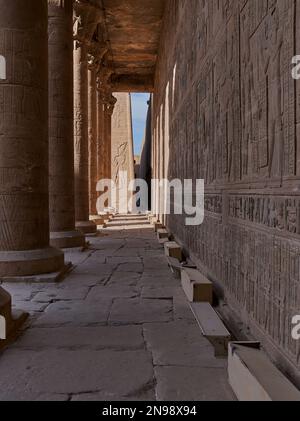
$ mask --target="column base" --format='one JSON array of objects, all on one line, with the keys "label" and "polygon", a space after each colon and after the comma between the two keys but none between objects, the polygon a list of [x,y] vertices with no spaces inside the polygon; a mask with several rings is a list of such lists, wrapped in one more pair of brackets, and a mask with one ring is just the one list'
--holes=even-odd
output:
[{"label": "column base", "polygon": [[97,227],[95,223],[90,221],[78,221],[80,222],[76,222],[76,229],[83,233],[84,234],[96,234],[97,232]]},{"label": "column base", "polygon": [[0,252],[0,278],[7,277],[29,276],[39,274],[44,274],[59,271],[64,265],[64,254],[62,251],[52,247],[48,247],[43,249],[19,251],[4,251]]},{"label": "column base", "polygon": [[16,336],[18,330],[21,326],[26,320],[29,314],[21,311],[12,311],[11,302],[11,297],[9,293],[0,287],[0,340],[0,349],[6,346],[13,341]]},{"label": "column base", "polygon": [[60,248],[58,249],[75,248],[84,247],[86,244],[85,235],[84,237],[83,233],[78,230],[77,230],[72,231],[50,232],[50,245],[53,247]]},{"label": "column base", "polygon": [[20,283],[25,284],[32,284],[37,283],[42,284],[42,283],[46,284],[50,284],[59,283],[64,280],[64,279],[73,268],[72,262],[68,262],[63,266],[58,271],[44,274],[39,274],[22,276],[18,276],[2,277],[0,279],[3,283],[16,284]]}]

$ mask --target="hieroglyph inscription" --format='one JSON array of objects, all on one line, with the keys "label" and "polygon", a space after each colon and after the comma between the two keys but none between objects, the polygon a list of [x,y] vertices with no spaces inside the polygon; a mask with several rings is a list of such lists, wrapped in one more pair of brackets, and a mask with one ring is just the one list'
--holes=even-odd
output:
[{"label": "hieroglyph inscription", "polygon": [[0,80],[6,80],[6,60],[4,56],[0,55]]},{"label": "hieroglyph inscription", "polygon": [[[223,286],[226,299],[243,320],[262,333],[260,340],[271,343],[295,365],[300,368],[300,342],[292,339],[292,318],[300,312],[300,198],[299,194],[300,150],[300,0],[169,0],[161,40],[152,112],[153,120],[153,178],[160,178],[160,160],[165,159],[169,179],[200,178],[205,180],[205,221],[200,227],[185,227],[183,215],[171,215],[166,219],[168,228],[193,256],[208,276]],[[161,109],[169,111],[168,121],[170,125],[167,131],[163,130]],[[160,145],[167,143],[169,154],[165,156]],[[170,87],[170,102],[164,95],[166,85]]]},{"label": "hieroglyph inscription", "polygon": [[6,321],[4,317],[2,316],[0,316],[0,340],[5,340],[6,338]]}]

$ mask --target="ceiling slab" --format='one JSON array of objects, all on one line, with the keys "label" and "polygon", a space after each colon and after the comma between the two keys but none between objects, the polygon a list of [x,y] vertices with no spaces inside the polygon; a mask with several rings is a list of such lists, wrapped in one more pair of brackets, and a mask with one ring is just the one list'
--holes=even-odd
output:
[{"label": "ceiling slab", "polygon": [[149,91],[153,91],[153,83],[158,53],[159,43],[162,27],[162,21],[165,8],[166,0],[103,0],[103,4],[105,15],[105,21],[110,48],[110,64],[114,70],[114,75],[112,79],[115,91],[118,85],[122,85],[122,90],[126,89],[126,83],[128,83],[127,91],[135,91],[143,89],[147,86]]}]

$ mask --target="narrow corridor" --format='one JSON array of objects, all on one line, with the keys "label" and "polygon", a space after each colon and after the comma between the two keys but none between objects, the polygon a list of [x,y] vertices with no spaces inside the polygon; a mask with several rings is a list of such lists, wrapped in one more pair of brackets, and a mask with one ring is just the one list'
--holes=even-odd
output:
[{"label": "narrow corridor", "polygon": [[60,284],[3,284],[4,288],[10,292],[17,307],[30,312],[31,316],[18,340],[3,352],[0,361],[0,400],[158,400],[230,400],[234,398],[227,380],[227,359],[215,359],[212,346],[201,334],[180,286],[180,281],[174,278],[168,267],[162,246],[158,243],[152,227],[144,216],[117,217],[96,236],[89,238],[90,248],[84,251],[66,251],[66,261],[73,261],[73,269]]}]

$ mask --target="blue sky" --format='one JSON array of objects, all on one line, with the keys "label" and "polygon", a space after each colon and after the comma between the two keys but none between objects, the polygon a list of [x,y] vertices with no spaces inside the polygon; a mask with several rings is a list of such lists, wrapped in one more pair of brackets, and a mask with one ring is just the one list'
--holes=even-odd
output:
[{"label": "blue sky", "polygon": [[144,137],[147,112],[148,107],[147,102],[150,96],[149,94],[131,94],[132,106],[133,129],[134,143],[134,150],[135,155],[140,155],[141,151],[141,148]]}]

